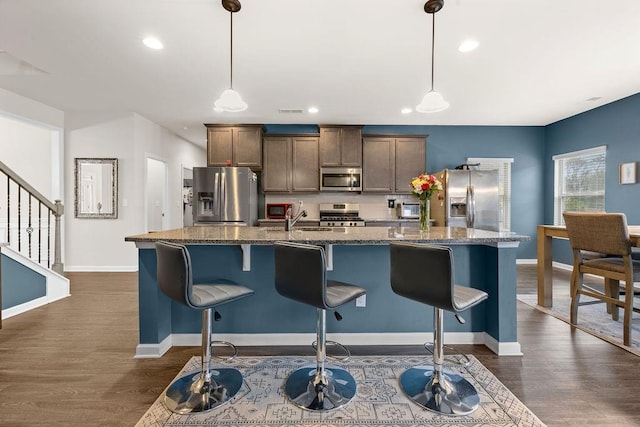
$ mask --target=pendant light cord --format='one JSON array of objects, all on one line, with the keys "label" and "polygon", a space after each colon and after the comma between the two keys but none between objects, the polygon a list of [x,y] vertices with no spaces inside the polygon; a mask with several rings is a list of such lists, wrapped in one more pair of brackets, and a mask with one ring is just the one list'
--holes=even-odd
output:
[{"label": "pendant light cord", "polygon": [[230,12],[230,88],[233,89],[233,12]]},{"label": "pendant light cord", "polygon": [[432,13],[432,42],[431,63],[431,91],[435,90],[434,89],[434,55],[435,33],[435,13]]}]

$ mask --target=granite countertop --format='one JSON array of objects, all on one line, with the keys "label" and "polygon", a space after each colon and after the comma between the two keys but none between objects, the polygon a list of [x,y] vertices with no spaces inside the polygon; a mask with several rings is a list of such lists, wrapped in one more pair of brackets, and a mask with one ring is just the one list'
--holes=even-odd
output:
[{"label": "granite countertop", "polygon": [[276,241],[293,241],[317,244],[387,244],[393,241],[406,241],[448,244],[479,244],[512,243],[529,240],[529,236],[519,235],[509,232],[495,232],[482,230],[453,227],[431,227],[428,232],[421,232],[415,227],[349,227],[343,228],[315,227],[305,227],[296,225],[293,230],[288,232],[281,227],[211,226],[202,226],[190,227],[130,236],[125,237],[125,241],[140,243],[151,243],[162,240],[191,244],[271,244]]}]

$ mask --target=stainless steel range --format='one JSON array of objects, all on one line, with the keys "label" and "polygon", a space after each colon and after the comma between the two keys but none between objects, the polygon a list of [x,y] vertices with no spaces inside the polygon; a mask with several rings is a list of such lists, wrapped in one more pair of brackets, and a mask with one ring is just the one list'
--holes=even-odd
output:
[{"label": "stainless steel range", "polygon": [[325,227],[350,227],[365,226],[365,221],[359,217],[359,204],[347,204],[341,203],[339,204],[319,204],[319,208],[320,226]]}]

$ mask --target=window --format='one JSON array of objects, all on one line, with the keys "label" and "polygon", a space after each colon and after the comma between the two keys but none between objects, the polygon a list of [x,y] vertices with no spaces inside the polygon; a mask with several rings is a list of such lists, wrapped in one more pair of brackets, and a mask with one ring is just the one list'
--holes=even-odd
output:
[{"label": "window", "polygon": [[481,170],[499,170],[499,198],[500,230],[510,230],[511,226],[510,221],[511,180],[511,165],[515,159],[511,158],[467,158],[467,164],[480,164],[476,169]]},{"label": "window", "polygon": [[605,211],[605,168],[606,146],[600,146],[589,149],[553,156],[554,164],[554,225],[564,225],[562,214],[565,211]]}]

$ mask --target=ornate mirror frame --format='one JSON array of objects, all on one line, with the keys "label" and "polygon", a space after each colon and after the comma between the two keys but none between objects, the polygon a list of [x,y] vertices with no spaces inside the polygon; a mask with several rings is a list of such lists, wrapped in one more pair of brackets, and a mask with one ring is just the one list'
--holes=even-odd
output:
[{"label": "ornate mirror frame", "polygon": [[118,158],[75,158],[75,218],[84,218],[114,219],[118,217]]}]

